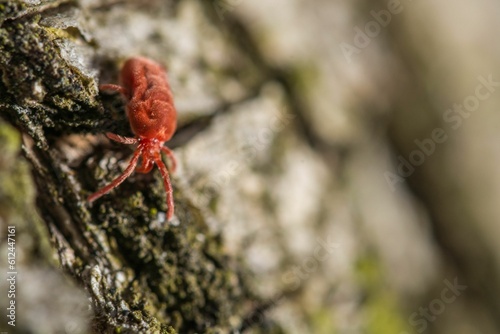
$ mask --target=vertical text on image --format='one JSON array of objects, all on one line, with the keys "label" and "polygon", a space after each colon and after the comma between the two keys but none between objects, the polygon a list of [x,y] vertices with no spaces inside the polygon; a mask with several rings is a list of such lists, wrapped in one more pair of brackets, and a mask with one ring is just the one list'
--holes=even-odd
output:
[{"label": "vertical text on image", "polygon": [[6,317],[9,319],[7,323],[11,326],[16,326],[16,283],[17,279],[16,262],[16,231],[15,226],[8,226],[7,231],[7,256],[8,268],[7,275],[8,289],[7,294],[8,304]]}]

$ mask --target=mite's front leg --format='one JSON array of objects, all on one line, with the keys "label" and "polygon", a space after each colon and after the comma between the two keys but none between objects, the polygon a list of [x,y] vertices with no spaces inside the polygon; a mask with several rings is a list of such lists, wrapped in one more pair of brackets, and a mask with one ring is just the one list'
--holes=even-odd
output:
[{"label": "mite's front leg", "polygon": [[107,132],[106,135],[108,138],[119,143],[131,145],[129,144],[135,144],[139,141],[135,138],[125,137],[111,133]]},{"label": "mite's front leg", "polygon": [[102,84],[104,85],[100,85],[99,88],[101,91],[106,90],[110,91],[114,91],[118,92],[127,97],[129,95],[127,90],[123,87],[118,85],[112,84]]},{"label": "mite's front leg", "polygon": [[161,146],[161,151],[167,155],[171,161],[171,169],[173,173],[175,172],[177,164],[175,156],[172,150],[165,146]]},{"label": "mite's front leg", "polygon": [[131,175],[135,168],[142,151],[138,149],[134,154],[129,164],[123,173],[109,184],[95,193],[89,196],[87,200],[90,202],[92,202],[111,191],[113,189],[120,185],[123,181]]},{"label": "mite's front leg", "polygon": [[168,171],[166,167],[160,158],[161,157],[156,157],[155,161],[161,173],[163,180],[166,193],[166,200],[168,208],[167,215],[167,221],[168,221],[172,218],[174,213],[174,209],[173,192],[169,175]]}]

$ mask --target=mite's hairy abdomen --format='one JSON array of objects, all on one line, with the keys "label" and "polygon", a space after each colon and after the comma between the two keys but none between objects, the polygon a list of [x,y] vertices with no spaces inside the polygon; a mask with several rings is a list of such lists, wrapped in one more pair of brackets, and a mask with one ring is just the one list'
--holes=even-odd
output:
[{"label": "mite's hairy abdomen", "polygon": [[129,102],[129,118],[132,130],[138,136],[150,138],[154,137],[162,141],[166,141],[171,138],[176,129],[176,125],[175,121],[176,117],[176,113],[173,104],[159,100],[149,100],[147,101],[137,101],[137,103]]},{"label": "mite's hairy abdomen", "polygon": [[136,135],[143,137],[156,137],[160,140],[165,141],[171,138],[176,129],[176,113],[173,101],[173,97],[169,86],[164,68],[158,64],[148,59],[139,57],[130,59],[124,64],[121,75],[123,86],[127,89],[129,102],[127,106],[127,111],[132,129]]}]

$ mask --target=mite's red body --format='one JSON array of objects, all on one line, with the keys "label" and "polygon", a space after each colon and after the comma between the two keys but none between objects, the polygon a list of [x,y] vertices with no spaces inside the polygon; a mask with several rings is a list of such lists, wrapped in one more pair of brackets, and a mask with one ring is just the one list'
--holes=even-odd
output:
[{"label": "mite's red body", "polygon": [[124,173],[88,198],[89,202],[92,202],[121,184],[127,177],[131,175],[137,165],[139,158],[142,157],[141,165],[135,171],[142,173],[149,173],[155,164],[159,167],[164,183],[168,205],[167,220],[172,218],[174,211],[172,189],[168,171],[161,158],[161,152],[165,153],[172,161],[172,171],[175,171],[176,161],[172,151],[163,145],[172,137],[176,128],[176,112],[173,101],[173,97],[168,83],[165,71],[160,65],[153,61],[142,57],[128,59],[121,70],[121,86],[108,84],[100,86],[100,90],[113,90],[119,92],[125,96],[127,100],[126,112],[135,138],[129,138],[107,133],[107,137],[115,141],[126,144],[138,144],[134,154]]}]

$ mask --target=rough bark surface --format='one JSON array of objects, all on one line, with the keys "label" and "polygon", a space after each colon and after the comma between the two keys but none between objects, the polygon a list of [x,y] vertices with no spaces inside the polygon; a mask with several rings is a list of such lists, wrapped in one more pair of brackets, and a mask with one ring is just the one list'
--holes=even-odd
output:
[{"label": "rough bark surface", "polygon": [[[436,333],[500,333],[499,243],[498,152],[498,53],[487,30],[499,22],[483,1],[472,9],[466,0],[425,1],[389,2],[382,1],[280,0],[266,1],[228,0],[138,1],[118,0],[14,0],[0,2],[0,249],[4,250],[5,225],[16,225],[18,250],[18,326],[4,330],[22,333],[367,333],[371,334]],[[129,56],[147,56],[166,66],[180,119],[177,133],[167,145],[174,150],[180,166],[172,177],[177,216],[165,222],[166,200],[160,173],[134,174],[118,188],[90,205],[85,198],[124,171],[133,148],[111,142],[102,135],[107,131],[130,137],[131,133],[120,95],[98,92],[99,83],[117,83],[120,66]],[[473,94],[481,76],[492,74],[494,83],[480,92],[490,94],[472,114],[447,112]],[[443,129],[447,139],[435,144],[422,163],[414,163],[417,151],[428,152],[433,131]],[[380,30],[363,37],[359,32],[379,24]],[[0,279],[0,293],[6,291],[5,281]],[[7,307],[1,295],[0,309]]]},{"label": "rough bark surface", "polygon": [[[65,1],[47,1],[36,4],[9,2],[2,4],[0,39],[0,69],[2,73],[1,102],[2,116],[23,132],[23,154],[31,167],[37,190],[36,205],[46,226],[62,267],[90,296],[93,313],[92,330],[96,332],[164,333],[227,332],[239,329],[246,313],[243,306],[251,296],[240,278],[243,267],[225,255],[220,234],[209,230],[206,216],[184,193],[181,186],[176,182],[176,219],[165,222],[166,206],[162,182],[158,174],[135,176],[116,191],[90,206],[86,201],[86,196],[119,174],[130,153],[128,149],[85,134],[112,131],[126,135],[130,133],[119,96],[99,98],[96,78],[100,72],[108,72],[112,77],[119,63],[104,66],[102,58],[97,55],[95,41],[88,32],[82,9],[77,3]],[[112,106],[114,102],[119,106],[114,115]],[[102,11],[98,7],[88,11]]]}]

